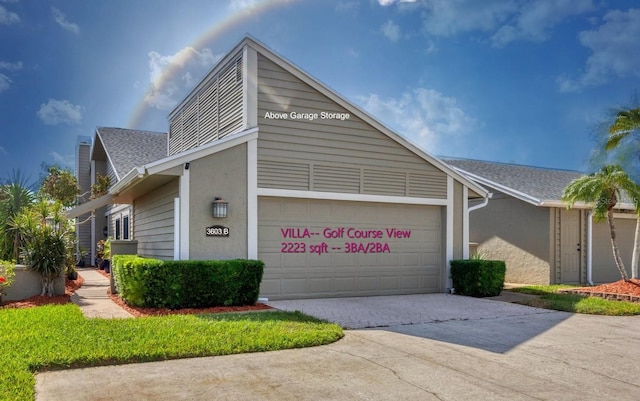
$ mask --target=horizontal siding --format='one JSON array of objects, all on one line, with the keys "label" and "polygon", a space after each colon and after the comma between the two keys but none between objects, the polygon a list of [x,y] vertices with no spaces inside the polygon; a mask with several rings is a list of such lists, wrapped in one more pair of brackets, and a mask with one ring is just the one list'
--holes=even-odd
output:
[{"label": "horizontal siding", "polygon": [[133,218],[133,239],[138,240],[138,254],[142,256],[168,260],[173,259],[174,242],[174,200],[178,195],[178,179],[169,183],[135,200]]},{"label": "horizontal siding", "polygon": [[[308,188],[318,191],[440,198],[446,198],[446,174],[362,120],[352,115],[347,119],[319,119],[312,120],[267,118],[269,113],[320,113],[349,113],[345,109],[263,56],[258,54],[258,122],[260,129],[258,141],[258,187],[291,189],[292,182],[296,189]],[[297,173],[308,165],[310,174],[308,183],[299,181],[304,178]],[[430,179],[424,180],[423,175]]]}]

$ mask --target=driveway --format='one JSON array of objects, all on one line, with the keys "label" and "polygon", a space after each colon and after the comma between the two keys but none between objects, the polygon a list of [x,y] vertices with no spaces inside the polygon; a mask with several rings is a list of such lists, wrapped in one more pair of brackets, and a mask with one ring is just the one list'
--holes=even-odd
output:
[{"label": "driveway", "polygon": [[552,312],[544,309],[533,308],[511,303],[493,301],[484,299],[445,294],[418,294],[416,295],[364,297],[274,301],[267,303],[273,307],[281,310],[292,311],[298,310],[304,313],[336,323],[345,328],[353,329],[440,322],[455,320],[465,320],[488,319],[509,316],[521,316]]},{"label": "driveway", "polygon": [[[490,301],[442,296],[420,300],[413,297],[398,297],[399,307],[382,306],[377,299],[369,300],[384,318],[362,306],[350,305],[352,312],[365,314],[366,318],[350,317],[347,324],[375,325],[397,322],[399,312],[408,319],[397,325],[367,329],[347,330],[344,339],[326,346],[292,350],[49,372],[37,374],[37,400],[248,400],[557,400],[637,400],[640,389],[640,317],[601,317],[540,310]],[[446,316],[437,311],[436,302],[449,300],[459,308],[448,305],[450,314]],[[332,312],[334,317],[344,314],[340,309]],[[416,316],[409,316],[407,309],[414,310]],[[307,301],[303,301],[297,309],[304,309]]]}]

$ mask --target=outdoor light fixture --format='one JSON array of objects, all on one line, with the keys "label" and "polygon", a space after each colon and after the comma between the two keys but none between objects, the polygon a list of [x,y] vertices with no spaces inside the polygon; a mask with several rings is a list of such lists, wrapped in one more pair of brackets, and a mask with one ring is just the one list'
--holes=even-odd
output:
[{"label": "outdoor light fixture", "polygon": [[227,202],[220,197],[215,197],[214,201],[212,204],[212,216],[215,218],[225,218],[227,217],[228,207],[228,202]]},{"label": "outdoor light fixture", "polygon": [[106,237],[108,236],[108,228],[106,225],[103,229],[103,236]]}]

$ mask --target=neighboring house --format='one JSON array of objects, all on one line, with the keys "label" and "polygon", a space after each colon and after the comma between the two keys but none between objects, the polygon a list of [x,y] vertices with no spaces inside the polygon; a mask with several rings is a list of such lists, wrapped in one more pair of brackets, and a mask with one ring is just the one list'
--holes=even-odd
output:
[{"label": "neighboring house", "polygon": [[[76,171],[81,192],[80,203],[90,201],[91,186],[96,183],[98,175],[108,176],[112,187],[118,183],[123,177],[138,165],[145,164],[166,157],[167,151],[167,134],[163,133],[107,127],[100,127],[95,130],[93,141],[85,137],[77,144]],[[76,231],[79,247],[90,252],[90,261],[95,259],[97,241],[110,237],[119,240],[127,240],[132,238],[133,216],[131,204],[103,203],[77,218],[80,223]],[[94,202],[84,204],[89,206]]]},{"label": "neighboring house", "polygon": [[[613,258],[608,223],[595,223],[587,204],[576,204],[570,211],[561,200],[563,191],[570,182],[585,174],[576,171],[560,170],[476,160],[444,158],[446,162],[458,169],[461,173],[490,190],[493,195],[485,207],[480,206],[470,213],[469,237],[473,247],[487,258],[505,260],[507,267],[506,281],[514,283],[545,284],[579,284],[618,281],[620,277]],[[629,272],[633,245],[636,217],[631,204],[621,202],[616,207],[615,222],[621,254],[626,267]]]},{"label": "neighboring house", "polygon": [[[106,135],[98,128],[91,159],[97,166],[100,159],[118,174],[107,195],[77,206],[69,215],[77,216],[102,207],[110,207],[111,221],[116,210],[129,211],[130,237],[138,243],[138,254],[164,259],[214,259],[247,258],[264,260],[265,267],[260,296],[275,299],[445,292],[450,288],[449,260],[468,256],[468,201],[485,199],[489,194],[484,188],[379,123],[375,119],[255,40],[247,37],[227,53],[209,73],[170,114],[168,141],[161,159],[155,153],[147,161],[138,156],[128,141],[138,137],[126,129]],[[94,239],[102,237],[101,226],[96,224]],[[224,217],[215,217],[221,205]]]}]

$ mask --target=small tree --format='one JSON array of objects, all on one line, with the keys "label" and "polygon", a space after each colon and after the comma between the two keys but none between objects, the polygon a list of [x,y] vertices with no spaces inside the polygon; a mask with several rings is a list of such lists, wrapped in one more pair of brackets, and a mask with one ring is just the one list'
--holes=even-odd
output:
[{"label": "small tree", "polygon": [[42,199],[32,207],[18,214],[13,221],[14,226],[19,230],[24,243],[23,254],[26,265],[41,276],[42,282],[42,295],[52,296],[54,292],[54,283],[64,272],[68,260],[68,243],[72,227],[64,215],[62,203],[58,202],[50,202]]},{"label": "small tree", "polygon": [[96,183],[91,186],[91,194],[90,199],[95,199],[100,197],[106,194],[109,188],[110,184],[110,177],[105,175],[99,174],[99,172],[96,176]]},{"label": "small tree", "polygon": [[63,206],[68,207],[75,205],[77,196],[79,195],[80,191],[76,177],[69,171],[60,168],[56,166],[50,166],[48,169],[48,174],[45,178],[40,188],[40,193],[45,195],[56,201],[60,202]]}]

